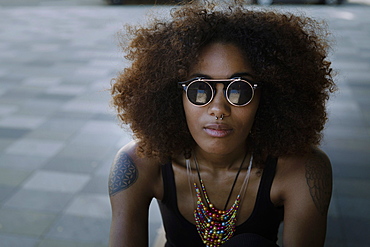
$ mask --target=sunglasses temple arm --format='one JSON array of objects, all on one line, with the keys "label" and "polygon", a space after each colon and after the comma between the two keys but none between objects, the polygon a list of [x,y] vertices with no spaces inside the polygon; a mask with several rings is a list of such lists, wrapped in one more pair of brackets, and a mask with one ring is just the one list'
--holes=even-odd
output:
[{"label": "sunglasses temple arm", "polygon": [[253,82],[252,84],[251,82],[253,89],[255,89],[260,88],[263,84],[261,82],[255,83],[257,82]]},{"label": "sunglasses temple arm", "polygon": [[193,78],[189,80],[181,82],[178,82],[179,87],[185,90],[185,92],[187,88],[187,84],[193,81],[198,80],[203,78],[201,77],[195,77],[197,78]]}]

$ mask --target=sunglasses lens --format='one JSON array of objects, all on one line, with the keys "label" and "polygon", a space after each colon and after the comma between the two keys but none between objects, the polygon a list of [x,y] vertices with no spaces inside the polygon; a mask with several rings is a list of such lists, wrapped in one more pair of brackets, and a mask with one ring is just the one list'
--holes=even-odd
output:
[{"label": "sunglasses lens", "polygon": [[245,105],[249,103],[252,100],[253,96],[253,90],[250,84],[244,81],[235,81],[228,86],[227,91],[227,97],[230,102],[231,103],[235,105]]},{"label": "sunglasses lens", "polygon": [[190,102],[191,102],[196,105],[204,105],[208,103],[211,100],[212,96],[212,90],[211,86],[207,83],[202,81],[194,81],[194,82],[188,85],[187,92],[187,96]]}]

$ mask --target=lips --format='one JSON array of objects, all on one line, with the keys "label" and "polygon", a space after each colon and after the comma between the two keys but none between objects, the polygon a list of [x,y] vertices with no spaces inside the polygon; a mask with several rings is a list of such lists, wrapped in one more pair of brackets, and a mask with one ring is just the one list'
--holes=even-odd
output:
[{"label": "lips", "polygon": [[208,124],[203,128],[206,133],[211,136],[214,137],[220,138],[225,137],[227,136],[233,132],[233,130],[230,126],[223,124]]}]

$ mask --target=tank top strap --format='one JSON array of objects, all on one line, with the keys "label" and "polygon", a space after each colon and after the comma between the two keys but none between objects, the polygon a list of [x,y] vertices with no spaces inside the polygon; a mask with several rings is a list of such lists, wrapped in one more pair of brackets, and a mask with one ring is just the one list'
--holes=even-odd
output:
[{"label": "tank top strap", "polygon": [[[174,173],[171,162],[168,162],[164,164],[163,163],[162,168],[163,183],[164,192],[162,200],[163,203],[168,204],[174,204],[175,201],[176,203],[176,188],[175,184]],[[172,205],[170,206],[174,206],[176,205]]]},{"label": "tank top strap", "polygon": [[276,157],[268,156],[267,160],[266,161],[261,180],[260,185],[260,194],[258,195],[259,199],[263,200],[263,201],[267,200],[270,201],[270,196],[271,188],[275,175],[276,170],[277,162],[278,159]]}]

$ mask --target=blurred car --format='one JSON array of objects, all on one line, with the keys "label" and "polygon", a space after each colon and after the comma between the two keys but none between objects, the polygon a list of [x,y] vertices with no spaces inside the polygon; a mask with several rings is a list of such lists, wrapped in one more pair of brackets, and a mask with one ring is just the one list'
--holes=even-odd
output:
[{"label": "blurred car", "polygon": [[119,5],[123,4],[123,0],[107,0],[106,2],[111,5]]},{"label": "blurred car", "polygon": [[183,1],[181,0],[106,0],[106,2],[110,5],[115,5],[132,4],[175,4]]},{"label": "blurred car", "polygon": [[335,5],[339,5],[345,2],[345,0],[252,0],[254,4],[261,5],[281,4],[283,3],[294,4],[318,4]]},{"label": "blurred car", "polygon": [[[335,5],[339,5],[345,2],[347,0],[250,0],[249,3],[260,5],[282,4],[318,4]],[[113,5],[134,4],[176,4],[180,2],[183,2],[183,0],[105,0],[108,4]]]}]

